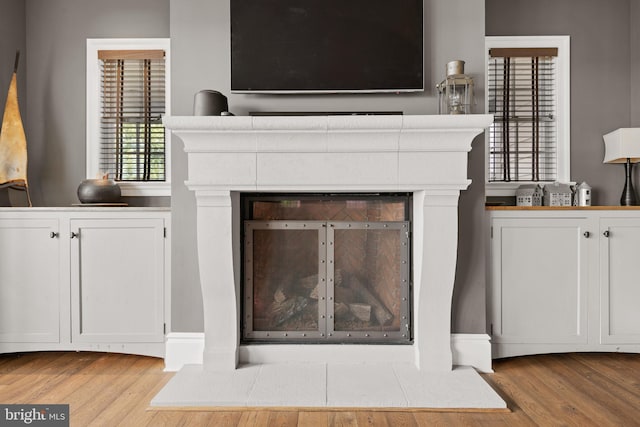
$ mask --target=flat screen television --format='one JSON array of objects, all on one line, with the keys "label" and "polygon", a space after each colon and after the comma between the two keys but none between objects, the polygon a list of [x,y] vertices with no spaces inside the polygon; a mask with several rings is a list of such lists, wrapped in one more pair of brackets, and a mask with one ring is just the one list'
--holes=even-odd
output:
[{"label": "flat screen television", "polygon": [[409,92],[424,90],[423,55],[423,0],[230,0],[231,12],[231,90],[235,93]]}]

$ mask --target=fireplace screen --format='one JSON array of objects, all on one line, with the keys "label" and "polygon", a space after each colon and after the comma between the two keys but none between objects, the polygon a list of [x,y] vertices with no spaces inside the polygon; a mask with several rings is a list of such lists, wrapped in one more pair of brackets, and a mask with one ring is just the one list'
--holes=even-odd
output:
[{"label": "fireplace screen", "polygon": [[[359,217],[365,221],[298,220],[290,219],[244,220],[244,276],[243,339],[247,341],[278,342],[410,342],[410,302],[409,221],[396,219],[405,216],[406,209],[401,208],[402,215],[391,214],[392,221],[382,221],[386,214],[366,215]],[[316,218],[327,214],[307,215]],[[293,207],[300,208],[304,202]],[[360,208],[367,208],[366,202]]]}]

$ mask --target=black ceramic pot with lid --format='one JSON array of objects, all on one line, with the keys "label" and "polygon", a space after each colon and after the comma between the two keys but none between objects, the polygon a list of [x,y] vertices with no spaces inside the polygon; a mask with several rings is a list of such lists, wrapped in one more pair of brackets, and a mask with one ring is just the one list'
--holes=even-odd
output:
[{"label": "black ceramic pot with lid", "polygon": [[82,181],[77,190],[77,196],[81,203],[86,204],[107,204],[120,202],[121,198],[121,190],[118,184],[113,179],[103,178],[96,179],[87,179]]}]

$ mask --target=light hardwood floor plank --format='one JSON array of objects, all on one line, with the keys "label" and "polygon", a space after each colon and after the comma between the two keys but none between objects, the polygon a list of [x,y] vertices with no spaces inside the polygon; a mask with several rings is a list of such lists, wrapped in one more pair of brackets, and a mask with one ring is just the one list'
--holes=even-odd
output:
[{"label": "light hardwood floor plank", "polygon": [[378,426],[535,426],[547,425],[588,426],[640,425],[640,354],[571,354],[519,357],[493,361],[495,373],[482,376],[507,402],[510,412],[472,411],[443,411],[351,408],[347,409],[331,408],[316,410],[305,408],[215,408],[180,410],[160,410],[148,407],[151,400],[174,374],[163,372],[163,360],[148,357],[103,353],[44,352],[19,355],[0,355],[0,403],[66,403],[70,405],[71,426],[248,426],[314,426],[347,426],[351,427]]},{"label": "light hardwood floor plank", "polygon": [[243,411],[238,424],[239,427],[257,427],[266,425],[268,422],[270,414],[266,411]]},{"label": "light hardwood floor plank", "polygon": [[78,425],[87,425],[100,415],[104,411],[108,409],[120,395],[134,383],[140,374],[141,369],[156,361],[150,358],[140,357],[119,375],[113,373],[94,375],[94,380],[90,382],[84,387],[75,391],[69,395],[70,411],[70,417],[78,422]]},{"label": "light hardwood floor plank", "polygon": [[388,420],[388,414],[384,412],[370,412],[358,411],[356,414],[356,418],[358,427],[363,427],[367,426],[374,427],[394,427],[396,424],[390,424],[390,420]]},{"label": "light hardwood floor plank", "polygon": [[347,411],[341,412],[333,412],[329,414],[329,425],[333,427],[354,427],[358,426],[357,418],[356,413],[351,410]]},{"label": "light hardwood floor plank", "polygon": [[293,427],[297,426],[298,422],[298,411],[271,411],[269,419],[267,425],[269,427]]},{"label": "light hardwood floor plank", "polygon": [[307,411],[303,412],[300,412],[298,416],[298,427],[325,427],[329,426],[329,418],[327,412],[313,411]]},{"label": "light hardwood floor plank", "polygon": [[548,356],[535,358],[535,364],[534,362],[527,373],[532,377],[531,381],[537,383],[544,392],[548,402],[545,406],[551,417],[551,421],[561,415],[565,419],[570,420],[573,425],[587,426],[592,425],[603,425],[611,420],[611,415],[592,405],[582,405],[579,403],[583,398],[583,392],[574,386],[572,382],[566,380],[561,373],[563,371],[562,366]]},{"label": "light hardwood floor plank", "polygon": [[146,410],[148,403],[162,387],[166,384],[167,380],[160,375],[154,374],[142,374],[126,389],[121,392],[112,403],[103,410],[94,420],[91,424],[96,426],[101,425],[108,425],[112,423],[120,423],[133,422],[137,414]]},{"label": "light hardwood floor plank", "polygon": [[637,416],[627,412],[627,408],[630,403],[635,408],[640,408],[640,398],[629,394],[621,384],[622,378],[614,381],[604,376],[597,370],[577,362],[571,357],[561,357],[554,355],[549,355],[549,369],[554,374],[553,378],[560,378],[563,382],[572,384],[571,391],[574,395],[573,399],[567,398],[566,404],[571,409],[579,408],[586,411],[587,407],[583,405],[575,405],[572,401],[580,402],[588,398],[594,401],[588,407],[592,421],[597,413],[602,418],[619,425],[633,425],[640,422]]},{"label": "light hardwood floor plank", "polygon": [[388,412],[386,417],[387,419],[387,425],[395,427],[417,427],[418,425],[414,413],[410,412],[397,412]]},{"label": "light hardwood floor plank", "polygon": [[596,372],[604,377],[606,382],[611,382],[621,387],[632,396],[640,399],[640,382],[630,382],[626,380],[632,378],[637,378],[637,374],[640,369],[640,358],[635,357],[635,355],[623,354],[618,354],[615,358],[609,357],[605,354],[591,354],[575,354],[571,355],[572,359]]}]

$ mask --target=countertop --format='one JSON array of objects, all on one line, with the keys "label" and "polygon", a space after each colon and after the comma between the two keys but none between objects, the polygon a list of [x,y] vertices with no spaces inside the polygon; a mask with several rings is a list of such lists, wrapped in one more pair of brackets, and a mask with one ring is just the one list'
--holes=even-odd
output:
[{"label": "countertop", "polygon": [[502,205],[498,206],[485,206],[485,209],[489,211],[544,211],[548,210],[551,211],[558,210],[556,211],[575,210],[595,210],[593,211],[602,210],[640,210],[640,206],[507,206]]}]

